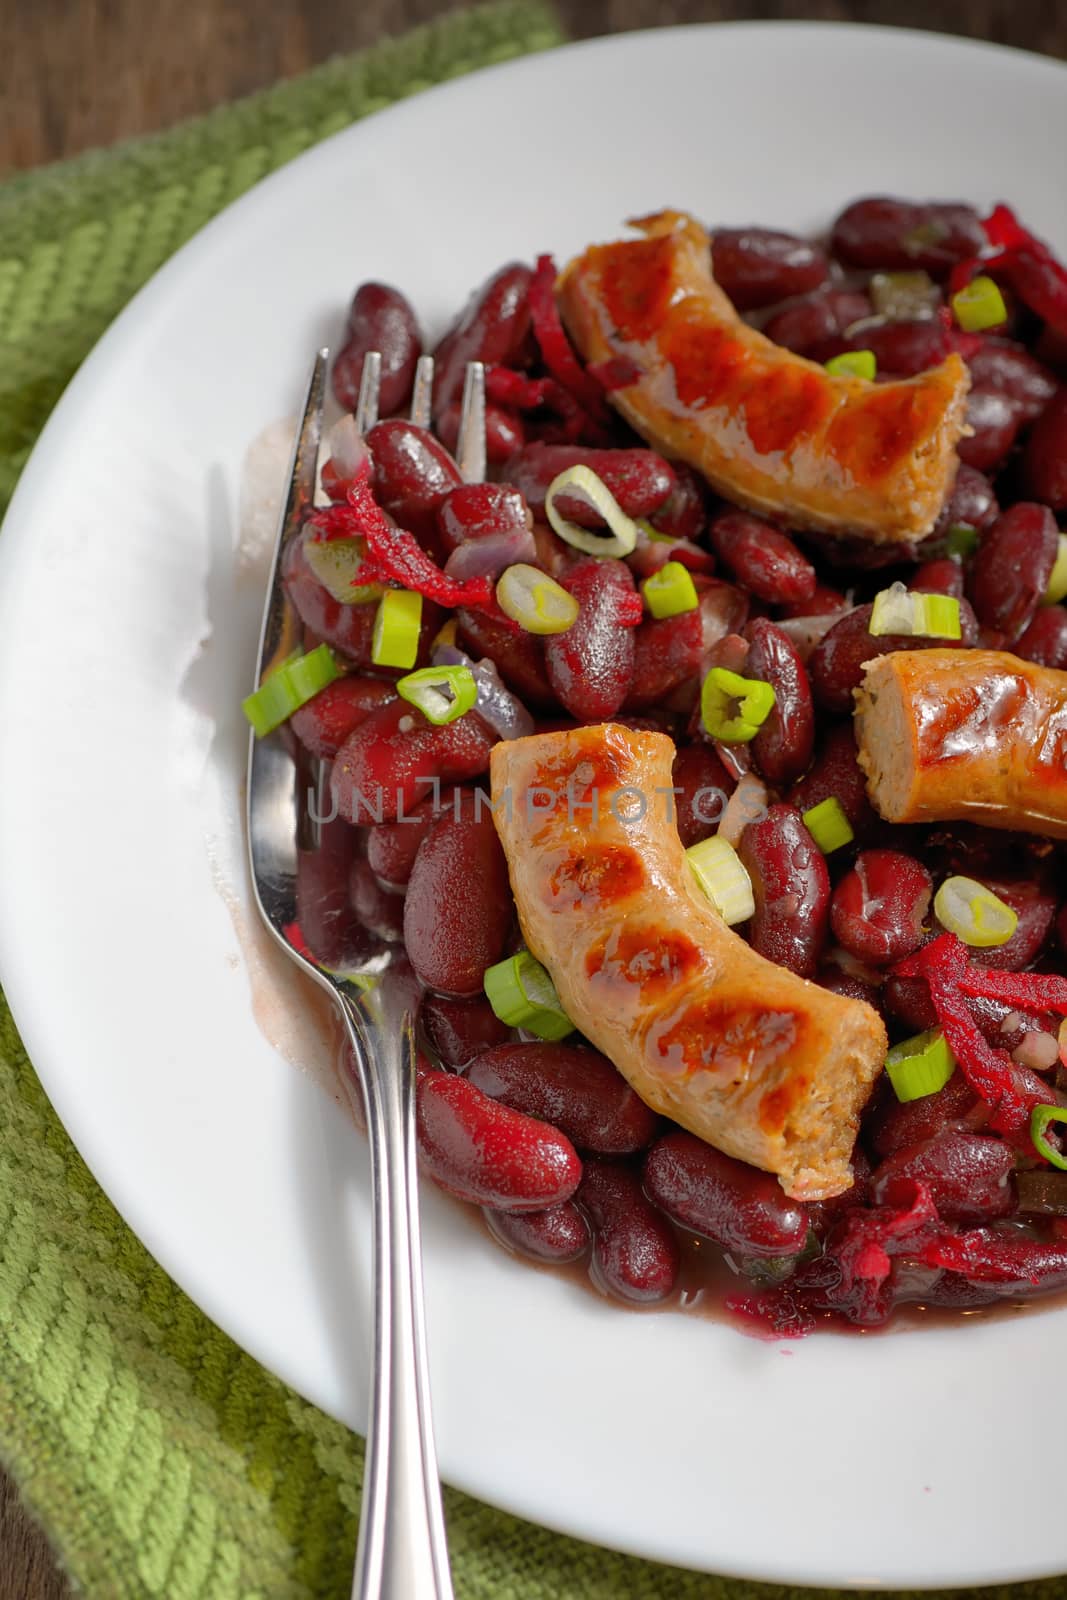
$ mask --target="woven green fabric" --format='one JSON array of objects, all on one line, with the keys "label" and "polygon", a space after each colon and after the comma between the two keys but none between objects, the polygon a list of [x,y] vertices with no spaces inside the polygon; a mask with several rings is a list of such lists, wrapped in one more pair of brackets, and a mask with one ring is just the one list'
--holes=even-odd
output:
[{"label": "woven green fabric", "polygon": [[[0,999],[0,1455],[48,1530],[75,1584],[96,1600],[305,1600],[348,1597],[362,1466],[362,1443],[268,1375],[221,1333],[166,1277],[102,1195],[53,1114]],[[163,136],[16,178],[0,188],[0,493],[2,506],[50,408],[97,336],[149,274],[208,218],[266,173],[329,132],[427,85],[557,40],[556,22],[538,3],[504,3],[468,12],[353,59],[343,60]],[[786,1600],[783,1589],[691,1575],[592,1549],[447,1493],[449,1526],[458,1600],[714,1600],[719,1597]],[[1052,1582],[1004,1592],[1053,1599],[1063,1587]]]}]

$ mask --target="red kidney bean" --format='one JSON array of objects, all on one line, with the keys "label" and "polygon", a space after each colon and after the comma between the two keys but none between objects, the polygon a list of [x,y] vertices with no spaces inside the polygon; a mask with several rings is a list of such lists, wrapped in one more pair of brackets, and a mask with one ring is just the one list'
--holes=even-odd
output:
[{"label": "red kidney bean", "polygon": [[420,1010],[420,1022],[428,1044],[437,1056],[450,1068],[457,1069],[465,1066],[483,1052],[505,1043],[511,1038],[511,1029],[499,1019],[486,999],[477,997],[463,999],[427,993],[423,997]]},{"label": "red kidney bean", "polygon": [[1067,902],[1061,907],[1056,919],[1056,937],[1061,950],[1067,951]]},{"label": "red kidney bean", "polygon": [[701,742],[677,747],[673,765],[673,784],[676,790],[675,820],[682,843],[687,848],[715,833],[729,793],[735,785],[712,747]]},{"label": "red kidney bean", "polygon": [[670,693],[699,674],[704,656],[704,634],[702,613],[699,609],[668,618],[644,620],[634,631],[634,663],[632,686],[625,706],[629,712],[660,705]]},{"label": "red kidney bean", "polygon": [[1000,879],[990,874],[983,874],[981,881],[1017,913],[1018,923],[1014,935],[1002,945],[971,950],[970,957],[974,963],[983,967],[1011,971],[1018,971],[1030,966],[1040,953],[1050,934],[1057,907],[1057,893],[1047,877],[1037,876],[1031,878],[1011,880]]},{"label": "red kidney bean", "polygon": [[460,782],[487,772],[490,751],[497,738],[473,711],[447,725],[433,726],[403,701],[394,701],[371,713],[340,748],[331,773],[331,794],[344,820],[363,824],[396,820],[423,799],[434,777],[445,783]]},{"label": "red kidney bean", "polygon": [[434,415],[438,417],[461,398],[467,364],[476,360],[491,365],[514,365],[521,354],[530,329],[530,318],[527,298],[532,272],[525,264],[511,263],[501,268],[473,295],[456,323],[442,339],[435,350]]},{"label": "red kidney bean", "polygon": [[470,483],[451,489],[438,507],[437,520],[442,543],[450,553],[466,541],[493,535],[524,532],[532,527],[532,520],[521,495],[510,486],[485,483]]},{"label": "red kidney bean", "polygon": [[672,1129],[654,1144],[644,1160],[643,1179],[647,1195],[676,1223],[710,1239],[731,1252],[758,1258],[789,1256],[802,1252],[809,1232],[805,1208],[787,1198],[775,1177],[727,1156],[688,1132]]},{"label": "red kidney bean", "polygon": [[608,719],[623,705],[634,679],[634,628],[621,625],[620,610],[636,592],[633,577],[624,561],[592,556],[575,564],[563,579],[563,587],[579,602],[580,610],[575,622],[563,633],[545,639],[545,659],[549,683],[565,709],[580,722],[596,722]]},{"label": "red kidney bean", "polygon": [[894,270],[924,270],[934,275],[947,273],[955,262],[980,253],[988,243],[978,215],[972,206],[961,202],[912,202],[891,197],[875,196],[854,201],[837,216],[831,231],[831,250],[841,260],[855,267]]},{"label": "red kidney bean", "polygon": [[969,566],[967,582],[968,594],[977,617],[984,626],[1001,631],[1010,642],[1017,638],[1031,623],[1047,587],[1058,550],[1058,530],[1052,513],[1045,507],[1032,502],[1019,502],[1003,512],[982,540]]},{"label": "red kidney bean", "polygon": [[923,938],[923,926],[932,894],[932,881],[925,867],[911,857],[894,850],[874,849],[860,853],[854,866],[838,884],[834,892],[830,912],[834,934],[844,948],[859,959],[874,965],[888,965],[917,949]]},{"label": "red kidney bean", "polygon": [[825,616],[851,609],[846,596],[837,589],[818,581],[809,600],[786,603],[781,608],[782,614],[786,619]]},{"label": "red kidney bean", "polygon": [[976,1114],[984,1119],[987,1113],[960,1071],[956,1070],[941,1090],[913,1101],[900,1103],[892,1094],[888,1094],[871,1116],[864,1118],[864,1135],[875,1155],[883,1161],[909,1148],[921,1145],[946,1131],[973,1126]]},{"label": "red kidney bean", "polygon": [[421,1167],[443,1188],[461,1199],[506,1212],[540,1212],[569,1200],[578,1185],[583,1167],[570,1141],[556,1129],[490,1099],[466,1079],[450,1074],[430,1071],[420,1075],[417,1090],[417,1142]]},{"label": "red kidney bean", "polygon": [[[579,464],[587,465],[601,478],[626,514],[631,517],[648,517],[663,507],[678,483],[674,470],[663,457],[648,449],[606,449],[533,443],[516,455],[508,465],[503,477],[521,492],[535,517],[543,520],[546,494],[554,479],[567,468]],[[555,502],[556,509],[565,517],[583,527],[596,528],[603,526],[603,519],[582,500],[561,494]]]},{"label": "red kidney bean", "polygon": [[355,963],[367,953],[372,943],[351,907],[348,891],[348,877],[359,848],[358,834],[346,823],[336,819],[320,825],[318,848],[298,850],[296,880],[296,920],[305,943],[317,960],[328,966],[339,967]]},{"label": "red kidney bean", "polygon": [[483,1214],[491,1234],[507,1248],[534,1261],[547,1264],[564,1265],[580,1259],[588,1252],[591,1242],[590,1228],[583,1214],[573,1202],[567,1201],[544,1211],[521,1213],[485,1210]]},{"label": "red kidney bean", "polygon": [[1032,621],[1013,646],[1014,653],[1023,659],[1059,670],[1067,670],[1067,609],[1062,605],[1040,606]]},{"label": "red kidney bean", "polygon": [[962,600],[964,591],[964,577],[961,562],[951,557],[942,557],[922,563],[913,573],[908,586],[912,591],[949,595]]},{"label": "red kidney bean", "polygon": [[766,780],[777,787],[783,787],[800,777],[810,763],[814,745],[814,709],[806,670],[791,640],[773,623],[761,618],[747,624],[746,635],[750,645],[745,666],[746,676],[769,683],[775,690],[775,705],[750,746],[755,765]]},{"label": "red kidney bean", "polygon": [[1020,344],[1004,338],[987,335],[967,362],[974,388],[996,391],[1006,395],[1019,405],[1025,421],[1035,421],[1057,390],[1056,378]]},{"label": "red kidney bean", "polygon": [[801,355],[808,355],[829,341],[839,337],[854,323],[871,315],[871,304],[866,294],[856,290],[842,289],[823,289],[781,310],[768,320],[763,331],[772,341]]},{"label": "red kidney bean", "polygon": [[1067,386],[1055,394],[1033,426],[1023,452],[1022,473],[1026,488],[1033,498],[1058,511],[1067,510]]},{"label": "red kidney bean", "polygon": [[951,351],[952,345],[948,330],[938,317],[927,317],[873,323],[858,328],[818,350],[819,358],[826,359],[847,350],[869,349],[874,354],[879,374],[901,377],[914,376],[941,363]]},{"label": "red kidney bean", "polygon": [[[398,820],[375,823],[368,829],[366,845],[367,859],[372,871],[387,887],[395,889],[406,887],[418,848],[434,820],[441,815],[474,815],[476,802],[473,791],[441,786],[440,794],[429,794]],[[485,815],[489,811],[486,798]]]},{"label": "red kidney bean", "polygon": [[[923,1302],[930,1306],[958,1311],[970,1311],[995,1303],[999,1296],[996,1286],[989,1284],[978,1284],[970,1282],[960,1274],[952,1272],[943,1272],[922,1296]],[[894,1262],[894,1270],[898,1267],[905,1268],[907,1262]]]},{"label": "red kidney bean", "polygon": [[377,938],[389,943],[401,941],[403,935],[403,921],[404,901],[401,894],[387,889],[380,884],[365,858],[360,857],[353,862],[349,877],[349,897],[352,908],[360,924]]},{"label": "red kidney bean", "polygon": [[810,599],[816,588],[815,570],[789,537],[766,521],[741,511],[727,511],[714,518],[710,530],[710,541],[715,552],[745,587],[758,597],[772,604],[782,604]]},{"label": "red kidney bean", "polygon": [[913,1200],[915,1182],[926,1184],[941,1217],[946,1221],[972,1224],[993,1221],[1013,1214],[1017,1203],[1012,1176],[1015,1164],[1014,1151],[999,1138],[970,1132],[949,1130],[898,1150],[878,1167],[872,1176],[871,1197],[874,1205],[906,1206]]},{"label": "red kidney bean", "polygon": [[965,600],[960,602],[961,639],[957,641],[916,636],[895,635],[873,636],[869,633],[869,623],[873,608],[871,603],[856,607],[833,625],[815,647],[808,661],[808,674],[816,704],[824,710],[841,713],[851,711],[853,706],[853,691],[862,681],[864,664],[879,655],[902,649],[911,650],[926,648],[966,648],[977,640],[977,627],[972,609]]},{"label": "red kidney bean", "polygon": [[481,994],[484,971],[502,957],[514,915],[505,857],[491,815],[479,818],[443,816],[433,823],[416,854],[404,904],[404,943],[417,977],[428,988],[457,996]]},{"label": "red kidney bean", "polygon": [[924,979],[900,978],[890,975],[883,986],[882,994],[885,1007],[888,1012],[915,1033],[927,1031],[938,1026],[937,1013],[930,998],[928,986]]},{"label": "red kidney bean", "polygon": [[458,626],[457,641],[461,650],[476,658],[486,657],[496,665],[505,683],[528,705],[535,708],[554,708],[558,705],[547,679],[543,639],[522,630],[513,630],[503,623],[476,611],[460,608],[454,613]]},{"label": "red kidney bean", "polygon": [[399,525],[412,533],[433,553],[438,549],[437,511],[450,492],[463,482],[459,469],[449,453],[430,431],[399,418],[377,423],[366,439],[374,462],[372,485],[376,501]]},{"label": "red kidney bean", "polygon": [[[967,1241],[981,1250],[982,1260],[969,1268],[966,1281],[980,1290],[995,1291],[997,1298],[1024,1299],[1046,1294],[1067,1285],[1067,1243],[1059,1239],[1037,1239],[1027,1236],[1014,1227],[974,1229]],[[962,1302],[959,1296],[947,1303],[959,1306]]]},{"label": "red kidney bean", "polygon": [[[516,412],[488,400],[485,407],[485,437],[487,462],[494,466],[503,466],[526,444],[526,430],[522,419]],[[461,403],[457,401],[448,407],[436,420],[436,430],[445,448],[453,453],[457,450],[462,416]]]},{"label": "red kidney bean", "polygon": [[753,310],[818,288],[828,278],[829,264],[823,252],[817,245],[791,234],[758,227],[715,229],[712,236],[712,268],[715,280],[739,311]]},{"label": "red kidney bean", "polygon": [[1023,414],[1018,402],[998,391],[972,388],[967,399],[965,421],[974,432],[958,441],[957,452],[960,461],[982,471],[996,470],[1004,461],[1014,445],[1023,421]]},{"label": "red kidney bean", "polygon": [[476,1056],[466,1074],[485,1093],[530,1116],[538,1117],[561,1129],[579,1149],[606,1155],[627,1155],[645,1148],[655,1135],[660,1119],[639,1097],[608,1059],[594,1050],[555,1043],[506,1043]]},{"label": "red kidney bean", "polygon": [[811,769],[791,790],[789,800],[801,813],[831,797],[837,798],[857,838],[863,839],[877,825],[878,820],[867,797],[865,778],[859,766],[852,721],[830,726],[823,735]]},{"label": "red kidney bean", "polygon": [[732,635],[737,635],[748,617],[750,608],[748,597],[741,588],[714,578],[693,578],[699,597],[699,612],[701,620],[703,650],[705,654]]},{"label": "red kidney bean", "polygon": [[965,524],[982,531],[992,526],[1001,512],[992,483],[976,468],[960,463],[952,490],[938,518],[933,532],[927,541],[922,541],[917,547],[918,553],[925,553],[926,544],[939,545],[950,527],[957,524]]},{"label": "red kidney bean", "polygon": [[737,851],[752,880],[755,913],[749,925],[749,940],[756,952],[805,978],[814,977],[827,938],[830,900],[830,882],[825,860],[798,814],[791,805],[777,804],[769,808],[765,816],[746,825]]},{"label": "red kidney bean", "polygon": [[674,1288],[680,1264],[677,1242],[669,1224],[649,1202],[635,1173],[630,1168],[591,1156],[585,1160],[582,1179],[576,1198],[593,1224],[593,1274],[604,1288],[625,1300],[646,1304],[665,1299]]},{"label": "red kidney bean", "polygon": [[391,682],[347,676],[339,679],[322,690],[296,712],[290,718],[290,726],[301,743],[311,754],[331,761],[348,736],[374,710],[396,698],[396,692]]},{"label": "red kidney bean", "polygon": [[333,369],[333,387],[336,398],[346,411],[354,412],[357,406],[363,361],[368,352],[376,351],[382,354],[379,411],[386,416],[401,409],[410,398],[417,361],[423,348],[414,311],[405,297],[396,289],[380,283],[368,282],[357,288],[348,316],[347,340],[335,361]]},{"label": "red kidney bean", "polygon": [[667,498],[650,519],[657,531],[674,539],[696,541],[703,533],[707,520],[708,493],[705,481],[695,469],[684,463],[673,463],[676,482]]}]

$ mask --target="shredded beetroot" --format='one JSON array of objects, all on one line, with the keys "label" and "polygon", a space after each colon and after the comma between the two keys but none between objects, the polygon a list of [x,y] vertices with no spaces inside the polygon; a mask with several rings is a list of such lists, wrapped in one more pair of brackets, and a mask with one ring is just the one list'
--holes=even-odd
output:
[{"label": "shredded beetroot", "polygon": [[531,410],[551,403],[554,393],[559,387],[552,378],[533,378],[524,373],[502,366],[492,366],[487,369],[485,376],[487,398],[494,403],[520,410]]},{"label": "shredded beetroot", "polygon": [[1006,1051],[995,1049],[986,1040],[969,1009],[964,992],[990,998],[991,981],[1007,975],[977,968],[968,963],[965,945],[954,935],[946,932],[894,967],[893,976],[925,979],[943,1035],[969,1085],[991,1109],[989,1127],[1031,1154],[1030,1121],[1033,1108],[1050,1103],[1050,1091],[1038,1075],[1014,1062]]},{"label": "shredded beetroot", "polygon": [[316,959],[308,946],[300,928],[299,922],[295,920],[282,928],[282,932],[285,939],[296,952],[310,962],[315,963]]},{"label": "shredded beetroot", "polygon": [[1022,1009],[1034,1013],[1049,1011],[1067,1015],[1067,978],[1058,975],[1027,972],[1017,973],[968,966],[959,979],[959,986],[965,994],[1000,1001],[1016,1009]]},{"label": "shredded beetroot", "polygon": [[594,423],[605,427],[610,421],[601,386],[582,368],[562,324],[555,299],[556,266],[552,255],[543,255],[538,258],[536,269],[529,287],[528,300],[534,333],[545,364],[551,374],[573,398]]},{"label": "shredded beetroot", "polygon": [[333,505],[315,512],[310,521],[317,534],[326,540],[358,537],[364,541],[365,553],[359,570],[360,584],[391,582],[448,606],[467,606],[500,616],[492,581],[487,577],[458,581],[447,577],[419,545],[412,534],[393,525],[375,501],[370,486],[370,465],[365,462],[349,487],[344,505]]},{"label": "shredded beetroot", "polygon": [[1067,334],[1067,271],[1045,243],[1021,225],[1011,208],[1001,202],[982,223],[992,249],[982,256],[972,257],[955,264],[949,279],[950,294],[967,285],[979,271],[993,271],[1003,277],[1023,302],[1057,331]]},{"label": "shredded beetroot", "polygon": [[1067,1280],[1067,1243],[1061,1240],[1048,1241],[982,1228],[959,1233],[945,1230],[919,1245],[914,1253],[924,1264],[963,1274],[972,1281],[1002,1284],[1010,1283],[1052,1287],[1048,1280]]}]

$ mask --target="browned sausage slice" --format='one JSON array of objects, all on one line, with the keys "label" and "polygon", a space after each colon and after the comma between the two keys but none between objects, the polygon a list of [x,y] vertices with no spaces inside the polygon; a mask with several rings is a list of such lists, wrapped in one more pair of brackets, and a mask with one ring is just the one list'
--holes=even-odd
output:
[{"label": "browned sausage slice", "polygon": [[611,401],[641,435],[666,454],[693,464],[727,498],[793,526],[882,543],[912,543],[930,530],[954,481],[969,378],[958,354],[912,379],[884,383],[828,374],[825,368],[782,348],[742,321],[712,276],[709,235],[687,214],[667,211],[635,223],[645,237],[590,247],[564,269],[557,288],[561,314],[580,352],[590,364],[623,357],[639,375],[610,394]]},{"label": "browned sausage slice", "polygon": [[786,1193],[808,1201],[832,1196],[851,1186],[850,1160],[860,1111],[887,1052],[883,1024],[868,1005],[824,991],[760,957],[722,922],[694,880],[668,806],[674,746],[667,737],[608,724],[499,743],[492,754],[492,797],[527,948],[549,969],[568,1014],[585,1036],[610,1058],[647,1103],[731,1155],[778,1174]]},{"label": "browned sausage slice", "polygon": [[1026,662],[1008,653],[984,650],[897,651],[871,660],[856,696],[855,722],[860,764],[867,776],[870,798],[882,816],[892,822],[973,821],[993,827],[1067,838],[1067,673]]}]

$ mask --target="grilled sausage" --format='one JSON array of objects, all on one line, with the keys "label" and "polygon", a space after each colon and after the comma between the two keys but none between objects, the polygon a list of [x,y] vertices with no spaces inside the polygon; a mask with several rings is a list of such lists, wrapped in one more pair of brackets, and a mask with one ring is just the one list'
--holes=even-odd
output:
[{"label": "grilled sausage", "polygon": [[562,317],[579,350],[590,364],[621,357],[639,371],[636,380],[611,392],[608,398],[639,433],[657,448],[698,468],[715,488],[736,503],[781,519],[791,526],[841,535],[864,534],[870,543],[910,543],[930,531],[954,480],[969,380],[963,361],[953,352],[941,365],[907,380],[878,384],[850,376],[830,376],[823,367],[776,345],[742,321],[712,276],[709,236],[690,216],[667,210],[636,222],[644,238],[591,247],[566,267],[556,288]]},{"label": "grilled sausage", "polygon": [[695,882],[668,806],[674,748],[669,738],[608,723],[499,743],[491,761],[493,806],[527,947],[550,971],[568,1014],[582,1033],[613,1061],[644,1101],[727,1153],[777,1174],[787,1195],[813,1201],[840,1193],[852,1184],[849,1161],[863,1104],[886,1053],[886,1034],[876,1013],[864,1003],[832,994],[763,959],[725,925]]},{"label": "grilled sausage", "polygon": [[973,821],[993,827],[1067,838],[1067,673],[1029,663],[1005,652],[938,650],[892,652],[870,661],[857,694],[855,722],[859,754],[871,800],[882,816],[892,822]]}]

